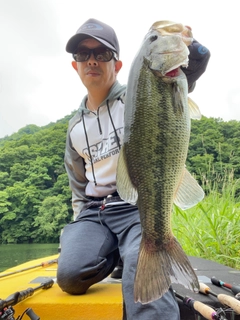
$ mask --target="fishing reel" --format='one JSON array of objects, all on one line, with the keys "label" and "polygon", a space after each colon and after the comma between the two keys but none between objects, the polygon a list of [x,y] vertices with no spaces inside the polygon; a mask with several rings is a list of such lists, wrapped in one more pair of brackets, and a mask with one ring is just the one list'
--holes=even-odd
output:
[{"label": "fishing reel", "polygon": [[9,307],[6,307],[2,310],[0,310],[0,320],[22,320],[24,315],[26,314],[31,320],[40,320],[40,317],[36,315],[32,309],[30,308],[26,309],[21,316],[19,316],[16,318],[14,317],[15,311],[11,306],[7,306]]},{"label": "fishing reel", "polygon": [[40,317],[36,315],[32,309],[28,308],[24,311],[22,315],[17,317],[16,319],[14,318],[14,314],[15,312],[12,306],[33,295],[35,291],[39,290],[40,289],[48,289],[52,287],[54,283],[55,282],[51,279],[39,285],[38,287],[34,288],[29,288],[25,290],[18,292],[16,292],[12,294],[4,300],[0,298],[0,320],[18,320],[22,320],[24,315],[26,314],[31,320],[40,320]]},{"label": "fishing reel", "polygon": [[0,310],[0,319],[3,320],[1,319],[8,320],[15,320],[15,318],[13,316],[15,312],[13,308],[11,307],[6,307],[2,310]]}]

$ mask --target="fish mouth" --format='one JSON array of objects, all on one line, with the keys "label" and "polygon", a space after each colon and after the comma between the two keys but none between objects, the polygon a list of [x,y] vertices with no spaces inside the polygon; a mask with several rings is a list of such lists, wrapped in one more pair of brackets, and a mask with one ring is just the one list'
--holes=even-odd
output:
[{"label": "fish mouth", "polygon": [[165,74],[164,76],[171,77],[178,77],[180,73],[180,68],[176,68],[166,73]]},{"label": "fish mouth", "polygon": [[164,72],[153,69],[150,68],[153,73],[157,76],[165,79],[165,81],[172,79],[177,78],[182,74],[182,72],[180,68],[181,67],[178,67],[166,72]]}]

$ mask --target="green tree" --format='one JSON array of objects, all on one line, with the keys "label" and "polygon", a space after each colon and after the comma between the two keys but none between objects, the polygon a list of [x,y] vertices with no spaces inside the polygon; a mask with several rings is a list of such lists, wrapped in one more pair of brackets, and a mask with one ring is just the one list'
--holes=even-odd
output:
[{"label": "green tree", "polygon": [[[64,165],[64,158],[66,135],[69,120],[75,112],[54,123],[50,123],[46,126],[40,127],[33,125],[28,125],[12,135],[0,139],[0,243],[45,242],[58,242],[59,233],[63,225],[72,219],[71,193],[67,176]],[[186,164],[189,171],[195,176],[206,192],[210,194],[213,183],[220,194],[229,176],[235,185],[240,177],[240,121],[225,121],[221,119],[203,117],[199,120],[191,120],[191,133]],[[240,198],[240,188],[236,187],[235,194],[236,199]]]},{"label": "green tree", "polygon": [[8,184],[9,182],[9,173],[7,172],[0,171],[0,190],[4,190]]},{"label": "green tree", "polygon": [[8,209],[2,216],[0,222],[2,231],[1,236],[3,243],[8,243],[13,242],[15,243],[32,242],[31,235],[33,228],[32,224],[35,216],[37,213],[37,209],[34,207],[40,203],[40,199],[38,190],[33,186],[26,187],[25,182],[17,182],[12,186],[6,188],[5,191],[7,195],[8,203]]},{"label": "green tree", "polygon": [[38,242],[58,242],[61,230],[71,219],[69,215],[67,204],[63,202],[62,196],[60,195],[58,196],[46,197],[39,208],[38,213],[34,220],[34,224],[35,230],[33,234],[38,240]]}]

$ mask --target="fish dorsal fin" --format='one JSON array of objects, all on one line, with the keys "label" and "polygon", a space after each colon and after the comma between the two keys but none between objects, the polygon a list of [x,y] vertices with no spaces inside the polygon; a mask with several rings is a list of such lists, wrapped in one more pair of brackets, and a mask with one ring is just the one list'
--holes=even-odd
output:
[{"label": "fish dorsal fin", "polygon": [[117,170],[117,174],[116,178],[117,184],[117,190],[121,198],[125,201],[134,205],[136,204],[138,197],[138,193],[135,187],[133,186],[129,176],[125,158],[124,155],[124,146],[122,146],[119,156]]},{"label": "fish dorsal fin", "polygon": [[198,106],[189,96],[188,98],[188,102],[190,117],[191,119],[200,120],[202,116]]},{"label": "fish dorsal fin", "polygon": [[204,192],[203,190],[194,177],[190,174],[186,168],[184,168],[182,178],[180,182],[174,198],[174,204],[181,208],[183,210],[189,209],[190,208],[194,206],[204,198]]}]

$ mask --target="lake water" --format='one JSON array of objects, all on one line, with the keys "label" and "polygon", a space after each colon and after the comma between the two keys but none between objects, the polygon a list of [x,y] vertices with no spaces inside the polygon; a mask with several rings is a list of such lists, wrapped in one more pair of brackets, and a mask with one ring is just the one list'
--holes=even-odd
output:
[{"label": "lake water", "polygon": [[43,257],[43,258],[48,256],[53,255],[58,253],[58,250],[59,244],[55,243],[57,244],[16,244],[0,245],[0,272],[6,270],[6,269],[31,260]]}]

